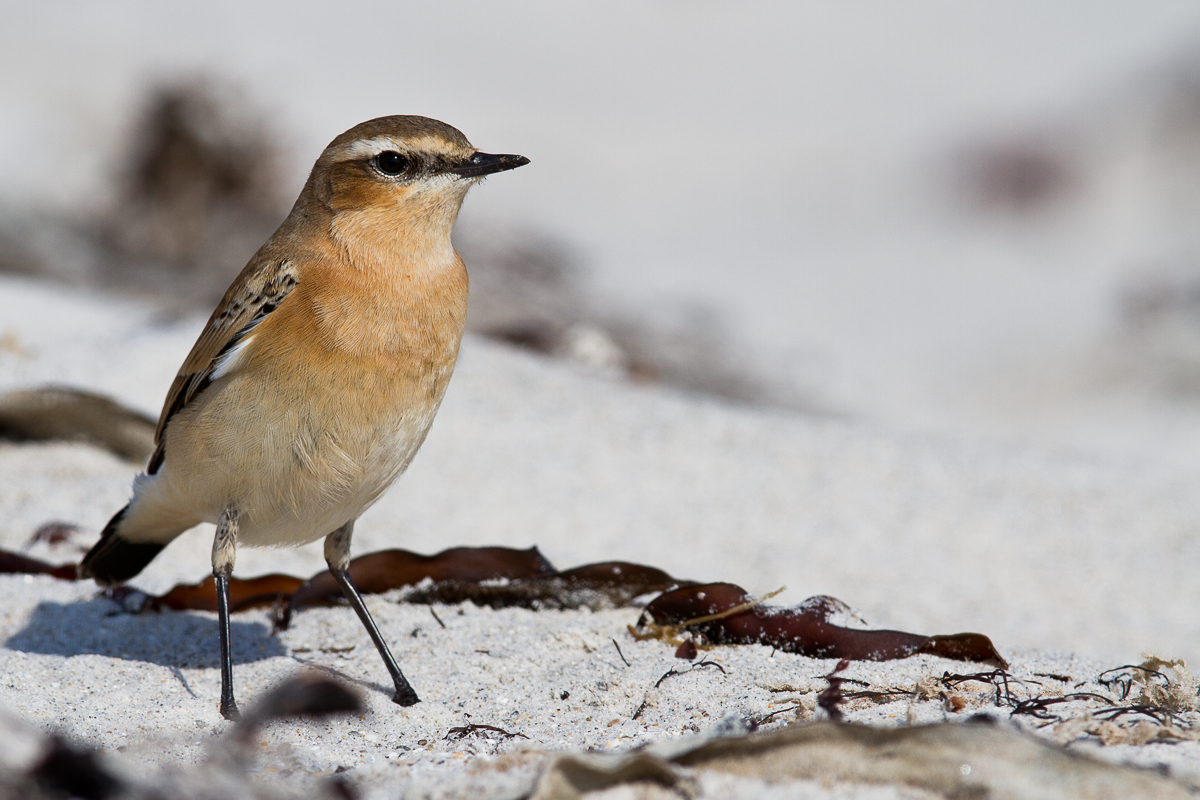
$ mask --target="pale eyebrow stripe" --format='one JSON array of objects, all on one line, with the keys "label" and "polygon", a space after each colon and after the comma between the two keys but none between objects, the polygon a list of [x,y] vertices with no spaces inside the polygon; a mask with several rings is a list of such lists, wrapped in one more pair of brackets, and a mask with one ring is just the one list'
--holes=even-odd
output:
[{"label": "pale eyebrow stripe", "polygon": [[371,139],[355,141],[348,145],[345,152],[352,158],[358,158],[373,157],[388,150],[404,151],[408,149],[404,147],[391,135],[381,135]]}]

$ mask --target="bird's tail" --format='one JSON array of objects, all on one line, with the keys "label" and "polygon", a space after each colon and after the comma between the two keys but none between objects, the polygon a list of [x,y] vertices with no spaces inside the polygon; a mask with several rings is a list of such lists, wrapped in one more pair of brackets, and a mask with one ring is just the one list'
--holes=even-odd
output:
[{"label": "bird's tail", "polygon": [[119,584],[135,576],[145,568],[166,545],[149,542],[134,543],[122,538],[119,531],[122,522],[131,506],[126,504],[108,523],[102,532],[100,539],[84,557],[77,569],[78,578],[91,578],[101,585]]}]

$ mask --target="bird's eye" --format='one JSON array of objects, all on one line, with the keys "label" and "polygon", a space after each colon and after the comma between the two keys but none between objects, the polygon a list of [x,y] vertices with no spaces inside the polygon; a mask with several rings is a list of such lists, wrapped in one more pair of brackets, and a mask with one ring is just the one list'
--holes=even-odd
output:
[{"label": "bird's eye", "polygon": [[379,154],[375,159],[376,165],[380,171],[387,175],[392,176],[398,175],[404,171],[408,166],[408,160],[398,152],[394,151],[386,151]]}]

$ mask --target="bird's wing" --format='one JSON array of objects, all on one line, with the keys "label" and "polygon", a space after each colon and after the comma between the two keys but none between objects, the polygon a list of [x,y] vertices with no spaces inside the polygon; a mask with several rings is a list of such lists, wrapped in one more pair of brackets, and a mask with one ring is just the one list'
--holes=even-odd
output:
[{"label": "bird's wing", "polygon": [[147,467],[148,474],[155,474],[164,460],[164,433],[171,419],[211,383],[231,369],[239,353],[239,345],[247,343],[251,333],[296,287],[298,280],[295,265],[289,260],[260,261],[256,259],[243,271],[229,288],[181,367],[169,390],[155,432],[155,448]]}]

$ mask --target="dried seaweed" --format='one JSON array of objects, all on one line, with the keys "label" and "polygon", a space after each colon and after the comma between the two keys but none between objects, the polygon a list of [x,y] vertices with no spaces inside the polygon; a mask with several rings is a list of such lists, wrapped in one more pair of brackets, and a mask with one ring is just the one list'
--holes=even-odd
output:
[{"label": "dried seaweed", "polygon": [[630,662],[626,659],[620,647],[614,637],[611,640],[619,656],[626,667],[630,667]]},{"label": "dried seaweed", "polygon": [[[746,776],[780,785],[787,780],[811,780],[826,786],[838,783],[892,787],[897,794],[959,798],[1131,798],[1194,798],[1187,788],[1154,770],[1107,763],[1082,754],[1058,748],[1009,726],[948,723],[891,728],[882,728],[830,721],[788,726],[743,737],[709,739],[684,752],[666,752],[669,764],[693,771]],[[652,746],[629,757],[657,755]],[[618,774],[619,765],[606,762],[607,774]],[[534,794],[530,800],[543,800],[554,795]]]},{"label": "dried seaweed", "polygon": [[[286,602],[303,583],[301,579],[288,575],[275,573],[248,579],[230,578],[230,611],[238,611],[258,607],[272,607]],[[195,610],[216,611],[216,598],[214,580],[211,576],[196,584],[179,584],[161,596],[149,598],[151,607],[158,608],[168,607],[177,610]]]},{"label": "dried seaweed", "polygon": [[156,420],[104,396],[88,391],[55,387],[42,387],[0,394],[0,439],[19,441],[72,441],[85,442],[108,450],[118,457],[134,462],[143,462],[153,450],[153,436]]},{"label": "dried seaweed", "polygon": [[[71,523],[58,521],[52,521],[39,526],[21,548],[26,550],[35,544],[41,543],[53,547],[69,544],[74,544],[73,540],[81,533],[79,527]],[[81,552],[86,552],[86,548],[75,544]]]},{"label": "dried seaweed", "polygon": [[[230,584],[230,608],[235,611],[274,605],[288,598],[303,583],[301,579],[281,574],[272,574],[250,579],[232,578]],[[137,608],[216,611],[216,600],[214,582],[211,576],[195,584],[179,584],[161,596],[143,595],[144,599],[136,604]],[[54,566],[42,561],[0,548],[0,574],[18,574],[45,575],[68,581],[77,581],[76,563]],[[128,595],[142,593],[123,587],[118,587],[108,592],[113,598],[123,602]]]},{"label": "dried seaweed", "polygon": [[[938,682],[949,690],[969,681],[989,684],[995,688],[994,704],[998,707],[1008,707],[1010,718],[1022,716],[1044,721],[1040,728],[1055,724],[1059,726],[1057,737],[1065,741],[1084,736],[1095,736],[1104,744],[1141,743],[1152,740],[1181,740],[1198,738],[1197,733],[1184,724],[1183,707],[1148,701],[1146,693],[1168,699],[1181,688],[1166,674],[1148,666],[1149,660],[1143,666],[1127,665],[1102,672],[1095,682],[1111,692],[1113,697],[1085,690],[1058,695],[1031,694],[1025,699],[1018,698],[1013,684],[1041,684],[1037,681],[1019,680],[1003,669],[965,675],[944,673]],[[1083,716],[1057,712],[1058,708],[1074,702],[1092,703]],[[1138,702],[1118,706],[1129,697],[1132,687],[1139,684],[1144,688]],[[1071,680],[1068,676],[1034,673],[1057,680]],[[1117,722],[1128,717],[1143,717],[1130,722]],[[1106,707],[1096,708],[1097,703]]]},{"label": "dried seaweed", "polygon": [[909,699],[914,696],[914,692],[906,689],[892,688],[894,689],[876,690],[864,690],[849,692],[843,692],[843,698],[846,700],[870,700],[879,703],[885,703],[903,699]]},{"label": "dried seaweed", "polygon": [[521,733],[508,731],[493,725],[473,723],[468,722],[465,726],[451,727],[444,738],[447,740],[462,739],[468,736],[475,736],[486,738],[488,733],[496,733],[502,738],[506,739],[519,738],[528,739],[529,737]]},{"label": "dried seaweed", "polygon": [[654,688],[659,688],[666,679],[673,676],[683,675],[700,668],[714,667],[723,674],[728,674],[724,667],[716,661],[710,661],[706,658],[689,665],[688,669],[680,670],[673,667],[661,676],[654,684]]},{"label": "dried seaweed", "polygon": [[768,722],[776,716],[786,713],[803,709],[803,705],[795,705],[785,707],[756,718],[752,720],[750,725],[751,731],[755,731],[760,727]]},{"label": "dried seaweed", "polygon": [[1083,692],[1069,694],[1057,697],[1047,697],[1041,696],[1019,701],[1012,708],[1010,716],[1028,715],[1038,719],[1052,721],[1060,721],[1061,717],[1048,711],[1051,706],[1082,700],[1092,699],[1107,703],[1112,703],[1109,699],[1094,693]]},{"label": "dried seaweed", "polygon": [[[353,559],[349,566],[350,575],[362,594],[380,593],[429,581],[435,586],[459,584],[477,585],[505,580],[526,579],[553,575],[557,572],[535,547],[524,550],[500,547],[457,547],[428,556],[401,549],[379,551]],[[303,583],[292,596],[288,607],[287,616],[307,606],[340,602],[343,593],[330,572],[324,570]]]},{"label": "dried seaweed", "polygon": [[838,675],[847,668],[849,664],[848,660],[840,660],[833,670],[824,677],[828,684],[827,688],[817,695],[818,706],[826,711],[830,719],[837,721],[843,719],[843,713],[839,707],[845,699],[840,687],[846,680]]},{"label": "dried seaweed", "polygon": [[674,655],[675,658],[686,660],[691,660],[695,659],[698,653],[698,649],[694,638],[689,637],[681,642],[677,648]]},{"label": "dried seaweed", "polygon": [[[524,550],[499,547],[451,548],[430,557],[398,549],[369,554],[351,561],[350,572],[361,592],[374,593],[410,587],[403,600],[413,603],[456,603],[467,601],[494,608],[517,606],[538,609],[567,609],[585,607],[595,610],[628,606],[635,598],[687,583],[655,568],[624,562],[603,562],[558,572],[535,547]],[[341,591],[327,571],[314,576],[295,592],[280,624],[285,628],[291,614],[306,606],[341,602]]]},{"label": "dried seaweed", "polygon": [[656,568],[625,562],[614,561],[586,565],[558,573],[546,563],[550,571],[531,575],[498,576],[483,581],[466,578],[437,581],[430,585],[416,587],[405,596],[406,602],[451,604],[470,600],[477,605],[498,608],[515,606],[539,609],[560,609],[587,608],[598,610],[628,606],[638,597],[691,583],[676,579]]},{"label": "dried seaweed", "polygon": [[1160,671],[1142,666],[1129,664],[1107,670],[1101,673],[1097,680],[1098,683],[1111,691],[1119,692],[1121,702],[1126,699],[1135,683],[1142,683],[1147,685],[1156,680],[1162,681],[1163,685],[1169,684],[1169,678]]},{"label": "dried seaweed", "polygon": [[1006,706],[1016,706],[1020,701],[1013,692],[1011,686],[1012,676],[1004,667],[987,672],[968,674],[953,674],[945,671],[939,681],[948,689],[954,688],[963,683],[970,682],[977,682],[991,684],[995,689],[995,695],[994,702],[997,707]]},{"label": "dried seaweed", "polygon": [[965,633],[946,636],[926,636],[890,630],[866,630],[843,627],[830,622],[830,617],[845,610],[845,605],[836,599],[823,596],[813,597],[794,608],[772,607],[757,601],[739,586],[728,583],[712,583],[683,587],[662,594],[647,605],[634,635],[672,638],[684,629],[715,644],[761,644],[810,657],[881,661],[903,658],[920,653],[937,655],[952,659],[1008,666],[989,639],[981,634]]},{"label": "dried seaweed", "polygon": [[[826,596],[813,597],[794,609],[764,605],[769,596],[753,598],[737,585],[722,583],[698,585],[677,579],[656,568],[624,562],[603,562],[558,572],[535,547],[524,550],[499,547],[459,547],[428,556],[399,549],[376,552],[351,560],[349,570],[362,594],[406,588],[405,602],[427,603],[468,601],[492,607],[561,608],[607,608],[627,606],[640,596],[661,592],[645,609],[634,636],[672,639],[686,629],[688,638],[679,644],[676,657],[695,658],[699,641],[708,645],[758,643],[806,656],[858,660],[890,660],[921,653],[1005,666],[1005,662],[987,637],[969,632],[950,636],[926,636],[895,631],[846,628],[830,622],[830,617],[847,609],[845,603]],[[294,612],[310,605],[341,603],[342,593],[329,571],[323,571],[306,581],[282,573],[231,581],[231,610],[274,606],[277,629],[286,629]],[[215,593],[211,576],[196,584],[179,584],[161,596],[142,595],[134,590],[123,590],[128,597],[114,595],[129,611],[143,608],[215,611]],[[75,580],[75,564],[56,566],[0,549],[0,573],[44,574],[67,580]],[[135,593],[139,602],[128,602]]]},{"label": "dried seaweed", "polygon": [[1127,706],[1105,709],[1093,713],[1094,717],[1101,720],[1112,721],[1124,716],[1135,715],[1141,715],[1149,718],[1160,725],[1166,725],[1179,720],[1179,714],[1173,710],[1165,707],[1142,704]]},{"label": "dried seaweed", "polygon": [[58,566],[54,566],[39,560],[6,550],[0,550],[0,574],[12,574],[47,575],[64,580],[76,580],[76,564],[69,564]]}]

